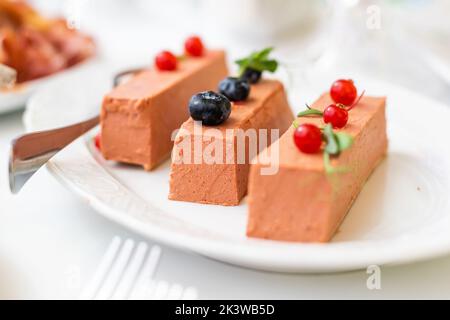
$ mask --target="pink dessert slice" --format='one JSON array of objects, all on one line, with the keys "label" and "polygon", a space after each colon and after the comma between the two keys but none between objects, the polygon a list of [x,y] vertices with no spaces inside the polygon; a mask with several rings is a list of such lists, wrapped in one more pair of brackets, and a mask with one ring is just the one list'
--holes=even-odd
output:
[{"label": "pink dessert slice", "polygon": [[[350,170],[346,173],[337,173],[329,174],[325,173],[322,153],[314,154],[306,154],[299,151],[293,142],[293,133],[295,129],[291,127],[280,139],[258,157],[251,166],[249,184],[249,210],[247,234],[249,237],[296,242],[327,242],[331,240],[370,175],[386,155],[388,143],[386,131],[385,105],[386,99],[382,97],[364,97],[350,113],[349,123],[341,130],[354,138],[354,145],[332,161],[333,166],[345,167]],[[311,107],[322,110],[332,103],[330,96],[325,94]],[[261,175],[261,168],[272,165],[276,161],[280,167],[276,175]],[[312,123],[323,127],[322,118],[298,118],[299,124]],[[272,156],[279,150],[279,160]]]},{"label": "pink dessert slice", "polygon": [[[232,110],[230,118],[221,125],[213,127],[204,127],[196,133],[194,122],[191,118],[184,123],[175,140],[174,152],[170,178],[170,190],[169,199],[173,200],[230,206],[238,205],[247,192],[248,177],[250,161],[249,143],[245,143],[245,147],[242,151],[243,155],[238,155],[237,142],[238,130],[245,133],[249,129],[266,129],[269,136],[267,140],[270,145],[271,141],[271,129],[278,129],[280,136],[288,129],[294,118],[286,97],[283,85],[278,81],[265,79],[252,86],[249,98],[245,101],[232,104]],[[223,156],[222,163],[209,163],[202,157],[195,163],[186,163],[186,161],[176,161],[185,156],[181,147],[188,140],[192,146],[192,154],[194,154],[195,138],[201,139],[202,150],[207,150],[209,146],[219,143],[223,148]],[[238,161],[239,156],[245,161]],[[231,130],[231,134],[225,134]],[[231,157],[226,158],[230,153]],[[227,160],[231,159],[232,164]]]},{"label": "pink dessert slice", "polygon": [[219,82],[228,74],[224,51],[218,50],[210,50],[200,57],[187,57],[179,62],[178,68],[173,71],[159,71],[155,69],[144,71],[122,85],[117,87],[104,98],[101,114],[101,150],[105,159],[143,166],[145,170],[150,170],[168,158],[173,147],[172,134],[189,117],[188,102],[191,96],[199,91],[216,89]]}]

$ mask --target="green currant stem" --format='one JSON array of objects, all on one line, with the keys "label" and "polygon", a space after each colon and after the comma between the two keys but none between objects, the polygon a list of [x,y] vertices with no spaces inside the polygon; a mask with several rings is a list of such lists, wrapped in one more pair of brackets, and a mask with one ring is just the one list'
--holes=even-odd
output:
[{"label": "green currant stem", "polygon": [[340,147],[337,140],[336,136],[330,124],[328,124],[328,125],[324,127],[323,134],[323,139],[324,139],[326,143],[325,152],[331,155],[338,155],[341,151]]}]

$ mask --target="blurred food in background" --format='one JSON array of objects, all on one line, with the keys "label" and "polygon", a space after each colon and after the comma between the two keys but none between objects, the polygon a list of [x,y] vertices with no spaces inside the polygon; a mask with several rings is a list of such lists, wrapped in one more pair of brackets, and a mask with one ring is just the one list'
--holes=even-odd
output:
[{"label": "blurred food in background", "polygon": [[17,70],[17,84],[43,77],[71,67],[94,55],[95,51],[95,46],[92,38],[68,27],[64,19],[49,19],[42,16],[24,1],[0,0],[0,63]]}]

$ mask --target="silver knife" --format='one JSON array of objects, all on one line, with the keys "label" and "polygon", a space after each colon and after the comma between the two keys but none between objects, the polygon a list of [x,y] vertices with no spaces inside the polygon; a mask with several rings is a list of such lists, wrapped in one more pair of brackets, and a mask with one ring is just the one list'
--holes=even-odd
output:
[{"label": "silver knife", "polygon": [[[78,138],[99,124],[100,117],[98,115],[90,119],[64,127],[49,130],[30,133],[20,136],[12,141],[9,156],[9,181],[10,189],[13,194],[17,194],[31,177],[56,154]],[[145,68],[138,68],[121,72],[114,77],[113,86],[117,86],[125,80],[125,78],[142,71]]]}]

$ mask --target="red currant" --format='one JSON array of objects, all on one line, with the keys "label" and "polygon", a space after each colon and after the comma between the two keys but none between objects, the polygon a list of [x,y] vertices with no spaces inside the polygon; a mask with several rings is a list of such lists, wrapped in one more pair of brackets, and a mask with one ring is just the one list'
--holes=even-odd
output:
[{"label": "red currant", "polygon": [[339,129],[344,127],[348,122],[348,111],[342,107],[340,106],[334,105],[330,105],[324,110],[323,115],[324,122],[328,124],[329,123],[335,128]]},{"label": "red currant", "polygon": [[100,150],[101,150],[101,141],[100,143],[101,138],[101,134],[99,133],[95,136],[94,141],[94,143],[97,149]]},{"label": "red currant", "polygon": [[330,90],[330,94],[332,98],[335,103],[339,103],[347,106],[351,106],[355,101],[357,97],[357,90],[352,80],[341,80],[334,81]]},{"label": "red currant", "polygon": [[193,36],[188,38],[185,42],[185,52],[189,55],[193,56],[198,57],[203,55],[204,47],[204,46],[201,39],[197,36]]},{"label": "red currant", "polygon": [[320,129],[316,126],[312,124],[303,124],[296,129],[294,133],[294,141],[299,150],[305,153],[311,154],[316,153],[320,150],[322,143],[322,134]]},{"label": "red currant", "polygon": [[168,51],[162,51],[157,55],[155,59],[155,63],[158,69],[162,71],[171,71],[176,69],[177,67],[177,57],[170,52]]}]

